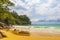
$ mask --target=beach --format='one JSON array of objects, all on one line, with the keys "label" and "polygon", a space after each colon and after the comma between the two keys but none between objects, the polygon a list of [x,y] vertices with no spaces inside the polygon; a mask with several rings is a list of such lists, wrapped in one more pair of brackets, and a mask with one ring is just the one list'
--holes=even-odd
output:
[{"label": "beach", "polygon": [[[30,36],[17,35],[12,33],[11,31],[13,30],[8,31],[4,30],[1,30],[3,33],[7,35],[7,37],[5,38],[0,39],[1,40],[60,40],[60,29],[56,29],[52,27],[50,28],[30,28],[30,30],[28,30],[30,34]],[[25,29],[24,28],[24,30],[25,30]]]},{"label": "beach", "polygon": [[47,37],[51,36],[49,37],[57,36],[55,37],[60,37],[60,30],[59,29],[55,29],[47,28],[36,28],[31,30],[34,30],[30,32],[33,33],[30,35],[35,36],[49,36]]},{"label": "beach", "polygon": [[36,36],[38,37],[34,36],[33,37],[29,36],[20,36],[12,34],[10,31],[6,32],[8,31],[0,30],[3,32],[7,35],[7,38],[0,39],[1,40],[60,40],[60,37],[52,36],[54,37],[46,36]]}]

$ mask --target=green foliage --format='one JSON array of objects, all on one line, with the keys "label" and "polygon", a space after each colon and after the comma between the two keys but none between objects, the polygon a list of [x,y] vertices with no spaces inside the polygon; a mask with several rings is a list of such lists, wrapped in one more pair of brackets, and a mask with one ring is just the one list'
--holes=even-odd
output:
[{"label": "green foliage", "polygon": [[20,16],[19,17],[20,22],[21,21],[23,25],[26,25],[29,24],[27,25],[31,24],[30,20],[26,15],[22,15]]},{"label": "green foliage", "polygon": [[10,6],[14,6],[14,4],[8,0],[0,0],[0,22],[2,22],[8,25],[11,25],[9,24],[14,25],[30,25],[31,23],[29,18],[25,15],[21,15],[19,16],[15,11],[11,12],[10,12],[9,8]]}]

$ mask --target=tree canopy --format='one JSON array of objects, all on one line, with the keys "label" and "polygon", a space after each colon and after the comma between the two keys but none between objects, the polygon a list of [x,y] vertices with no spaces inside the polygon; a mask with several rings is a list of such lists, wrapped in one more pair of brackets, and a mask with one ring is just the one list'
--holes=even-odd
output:
[{"label": "tree canopy", "polygon": [[0,22],[2,22],[8,25],[10,24],[15,25],[30,25],[31,23],[30,19],[25,15],[19,15],[14,11],[10,12],[9,8],[10,6],[14,6],[14,5],[11,1],[7,0],[0,0]]}]

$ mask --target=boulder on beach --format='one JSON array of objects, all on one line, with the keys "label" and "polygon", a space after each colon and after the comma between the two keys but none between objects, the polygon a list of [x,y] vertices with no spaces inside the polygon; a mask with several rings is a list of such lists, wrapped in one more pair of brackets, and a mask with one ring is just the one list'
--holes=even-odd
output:
[{"label": "boulder on beach", "polygon": [[30,32],[29,31],[25,31],[14,29],[13,33],[21,36],[30,36]]},{"label": "boulder on beach", "polygon": [[30,36],[30,32],[26,31],[21,31],[18,33],[26,36]]},{"label": "boulder on beach", "polygon": [[0,23],[0,29],[5,28],[5,24],[1,22]]},{"label": "boulder on beach", "polygon": [[7,36],[2,32],[0,30],[0,38],[3,38]]}]

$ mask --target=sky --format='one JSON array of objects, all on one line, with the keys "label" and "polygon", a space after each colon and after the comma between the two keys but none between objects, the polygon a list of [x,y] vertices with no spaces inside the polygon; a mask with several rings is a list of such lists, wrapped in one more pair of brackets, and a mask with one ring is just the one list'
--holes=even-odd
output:
[{"label": "sky", "polygon": [[15,6],[11,8],[13,9],[11,10],[15,10],[19,15],[26,15],[30,18],[31,22],[36,22],[40,20],[48,20],[46,21],[51,20],[60,20],[60,0],[9,0],[15,4]]}]

